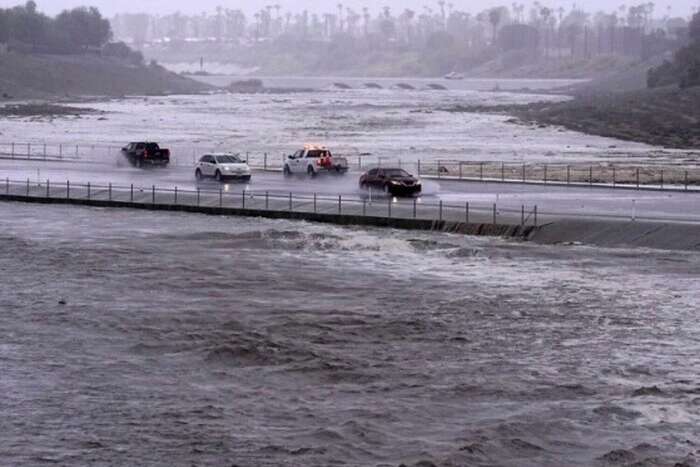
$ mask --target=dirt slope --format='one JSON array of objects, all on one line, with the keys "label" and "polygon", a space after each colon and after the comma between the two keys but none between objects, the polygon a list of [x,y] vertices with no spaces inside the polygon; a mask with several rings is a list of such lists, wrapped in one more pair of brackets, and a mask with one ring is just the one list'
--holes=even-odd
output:
[{"label": "dirt slope", "polygon": [[199,93],[208,90],[209,86],[177,75],[157,66],[132,66],[119,61],[93,56],[56,56],[24,55],[12,54],[0,55],[0,99],[17,98],[39,98],[73,96],[108,96]]}]

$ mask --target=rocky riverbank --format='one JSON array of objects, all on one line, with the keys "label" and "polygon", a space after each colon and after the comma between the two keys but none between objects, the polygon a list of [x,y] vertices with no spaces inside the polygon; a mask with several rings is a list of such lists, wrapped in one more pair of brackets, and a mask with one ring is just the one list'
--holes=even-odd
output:
[{"label": "rocky riverbank", "polygon": [[558,103],[536,103],[524,105],[476,106],[455,106],[444,110],[454,112],[487,112],[513,115],[512,123],[561,126],[571,130],[629,141],[641,142],[663,147],[681,149],[693,149],[700,148],[700,88],[680,89],[674,87],[652,90],[644,90],[622,93],[605,93],[581,95],[570,101]]}]

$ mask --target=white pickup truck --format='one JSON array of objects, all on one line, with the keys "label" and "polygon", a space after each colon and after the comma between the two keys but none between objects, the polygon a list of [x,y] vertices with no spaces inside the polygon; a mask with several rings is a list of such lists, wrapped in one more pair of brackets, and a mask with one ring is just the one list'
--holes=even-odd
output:
[{"label": "white pickup truck", "polygon": [[343,174],[348,171],[348,163],[347,159],[343,157],[333,156],[330,150],[322,146],[313,146],[307,145],[302,149],[286,157],[283,170],[285,176],[289,176],[293,174],[306,174],[313,177],[321,173],[328,173]]}]

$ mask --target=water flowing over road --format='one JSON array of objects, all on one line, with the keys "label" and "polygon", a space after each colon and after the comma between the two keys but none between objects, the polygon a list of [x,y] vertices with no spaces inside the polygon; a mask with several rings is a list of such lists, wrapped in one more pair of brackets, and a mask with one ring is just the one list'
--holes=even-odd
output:
[{"label": "water flowing over road", "polygon": [[308,223],[88,208],[3,203],[0,207],[0,410],[0,454],[4,465],[233,465],[366,466],[431,465],[651,465],[695,465],[700,454],[700,348],[697,298],[700,293],[700,254],[643,250],[611,250],[582,247],[549,247],[453,235],[323,226]]}]

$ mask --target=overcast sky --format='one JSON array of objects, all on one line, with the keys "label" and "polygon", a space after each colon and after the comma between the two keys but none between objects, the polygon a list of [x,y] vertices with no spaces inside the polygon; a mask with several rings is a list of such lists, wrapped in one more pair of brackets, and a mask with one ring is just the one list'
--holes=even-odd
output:
[{"label": "overcast sky", "polygon": [[[116,13],[125,12],[171,13],[179,10],[184,13],[200,13],[204,11],[211,11],[218,5],[234,9],[239,8],[249,12],[271,4],[279,4],[285,9],[296,11],[306,9],[313,11],[326,11],[333,10],[339,1],[314,0],[200,0],[42,0],[35,0],[41,10],[54,15],[63,9],[87,4],[99,7],[103,13],[110,16]],[[339,3],[358,9],[366,5],[376,11],[384,5],[390,6],[397,11],[410,8],[420,11],[424,5],[431,5],[434,9],[438,9],[436,0],[345,0]],[[608,0],[541,0],[540,3],[557,8],[561,6],[569,9],[574,3],[588,10],[601,9],[611,10],[622,4],[633,5],[646,2],[650,0],[619,0],[612,2]],[[693,7],[700,5],[700,0],[663,0],[656,2],[656,15],[662,15],[668,6],[672,7],[673,15],[689,15]],[[511,5],[512,0],[449,0],[456,8],[474,12],[498,5]],[[0,0],[0,6],[6,7],[24,3],[24,0]],[[521,0],[517,2],[527,4],[532,2]]]}]

